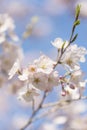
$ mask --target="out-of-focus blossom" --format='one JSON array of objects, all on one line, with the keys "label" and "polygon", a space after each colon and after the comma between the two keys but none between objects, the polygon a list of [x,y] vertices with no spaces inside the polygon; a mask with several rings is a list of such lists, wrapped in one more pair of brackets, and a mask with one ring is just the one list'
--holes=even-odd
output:
[{"label": "out-of-focus blossom", "polygon": [[13,19],[7,14],[0,14],[0,44],[9,40],[6,40],[10,38],[14,41],[18,41],[20,39],[18,37],[14,32],[15,25]]},{"label": "out-of-focus blossom", "polygon": [[19,41],[19,39],[17,35],[12,31],[9,31],[9,36],[12,40],[16,42],[17,41]]},{"label": "out-of-focus blossom", "polygon": [[[6,12],[7,12],[12,16],[17,18],[18,19],[22,17],[23,19],[24,15],[25,17],[27,12],[29,14],[33,12],[34,8],[35,7],[31,4],[28,4],[28,5],[19,1],[15,0],[16,1],[11,0],[13,1],[7,1],[9,5],[10,6],[5,6],[5,4],[3,8],[5,8]],[[25,1],[24,0],[24,2],[25,2]]]},{"label": "out-of-focus blossom", "polygon": [[12,125],[14,129],[19,129],[25,125],[28,120],[28,117],[24,116],[26,115],[19,114],[15,114],[13,118],[12,119]]},{"label": "out-of-focus blossom", "polygon": [[[21,48],[17,46],[12,44],[6,43],[4,47],[3,45],[4,54],[3,52],[0,57],[1,65],[1,70],[3,70],[3,72],[7,74],[11,68],[13,64],[17,58],[21,60],[20,61],[22,60],[23,56],[23,52]],[[8,44],[9,44],[9,45],[8,46]]]},{"label": "out-of-focus blossom", "polygon": [[25,39],[29,37],[33,32],[33,30],[35,26],[38,21],[39,18],[37,16],[33,16],[31,19],[30,23],[28,24],[24,33],[23,34],[23,38]]},{"label": "out-of-focus blossom", "polygon": [[5,113],[7,113],[10,109],[9,97],[8,94],[5,94],[7,93],[2,90],[0,90],[0,107],[1,105],[0,110],[0,115],[2,116],[3,115],[4,117]]},{"label": "out-of-focus blossom", "polygon": [[7,81],[6,76],[5,77],[3,73],[0,73],[0,87],[4,86],[6,81]]},{"label": "out-of-focus blossom", "polygon": [[0,33],[2,33],[9,30],[14,30],[15,27],[13,19],[7,14],[0,14]]},{"label": "out-of-focus blossom", "polygon": [[64,13],[64,10],[65,12],[68,6],[66,5],[68,5],[70,1],[66,0],[48,0],[46,1],[45,2],[44,8],[46,12],[52,15],[57,15],[63,13]]},{"label": "out-of-focus blossom", "polygon": [[[47,18],[49,17],[43,17],[39,16],[39,19],[36,25],[33,30],[32,35],[37,38],[40,38],[48,36],[50,34],[51,34],[53,27],[52,29],[53,25],[52,27],[52,22]],[[44,44],[45,44],[45,43],[44,42]]]},{"label": "out-of-focus blossom", "polygon": [[59,116],[57,117],[53,120],[54,124],[58,125],[62,125],[66,123],[67,119],[67,117],[65,116]]},{"label": "out-of-focus blossom", "polygon": [[25,85],[25,83],[20,81],[21,80],[13,79],[15,80],[11,80],[8,85],[7,88],[8,93],[11,94],[15,94],[20,90],[18,89],[22,89],[20,88]]},{"label": "out-of-focus blossom", "polygon": [[84,113],[86,111],[87,107],[85,103],[81,101],[81,102],[76,103],[79,104],[74,107],[76,108],[73,108],[73,112],[76,114],[80,113]]},{"label": "out-of-focus blossom", "polygon": [[42,129],[40,130],[49,130],[47,129],[52,130],[58,130],[54,123],[44,123],[40,129],[38,130]]},{"label": "out-of-focus blossom", "polygon": [[87,1],[85,0],[77,0],[75,4],[75,8],[78,4],[81,5],[81,9],[80,14],[82,17],[87,17]]},{"label": "out-of-focus blossom", "polygon": [[0,44],[2,44],[6,39],[5,40],[5,35],[6,34],[2,33],[0,35]]},{"label": "out-of-focus blossom", "polygon": [[[83,117],[77,117],[77,118],[71,121],[70,126],[71,129],[76,129],[80,130],[81,129],[86,130],[87,128],[87,121],[86,117],[81,118]],[[80,124],[80,125],[79,126],[79,124]]]}]

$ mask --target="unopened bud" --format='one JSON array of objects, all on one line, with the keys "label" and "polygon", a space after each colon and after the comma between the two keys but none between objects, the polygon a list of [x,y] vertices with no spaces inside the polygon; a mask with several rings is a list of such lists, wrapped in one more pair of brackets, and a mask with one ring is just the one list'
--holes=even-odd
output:
[{"label": "unopened bud", "polygon": [[70,86],[69,86],[71,89],[75,89],[75,85],[74,84],[70,84]]},{"label": "unopened bud", "polygon": [[66,91],[64,90],[62,90],[61,94],[62,96],[66,96]]}]

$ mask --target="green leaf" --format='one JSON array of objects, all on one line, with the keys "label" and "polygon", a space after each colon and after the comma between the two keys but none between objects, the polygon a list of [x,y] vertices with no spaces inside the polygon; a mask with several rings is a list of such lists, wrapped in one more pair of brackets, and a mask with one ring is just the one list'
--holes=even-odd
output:
[{"label": "green leaf", "polygon": [[71,42],[71,43],[75,41],[78,35],[77,33],[73,38]]},{"label": "green leaf", "polygon": [[74,22],[74,26],[76,26],[80,24],[80,20],[78,18],[78,20]]},{"label": "green leaf", "polygon": [[75,15],[77,19],[80,13],[81,5],[77,5]]},{"label": "green leaf", "polygon": [[64,47],[66,42],[65,40],[62,46],[63,49]]}]

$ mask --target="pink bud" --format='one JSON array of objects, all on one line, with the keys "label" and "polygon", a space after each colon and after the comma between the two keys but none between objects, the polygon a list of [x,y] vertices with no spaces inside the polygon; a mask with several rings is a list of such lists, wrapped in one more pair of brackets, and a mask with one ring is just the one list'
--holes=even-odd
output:
[{"label": "pink bud", "polygon": [[74,84],[70,84],[70,86],[69,86],[71,89],[75,89],[75,85]]},{"label": "pink bud", "polygon": [[66,96],[66,91],[64,89],[61,93],[62,96]]}]

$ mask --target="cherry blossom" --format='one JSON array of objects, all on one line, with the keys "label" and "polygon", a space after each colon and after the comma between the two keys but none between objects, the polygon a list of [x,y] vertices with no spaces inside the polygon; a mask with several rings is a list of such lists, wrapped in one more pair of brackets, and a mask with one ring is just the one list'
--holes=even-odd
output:
[{"label": "cherry blossom", "polygon": [[[66,49],[66,50],[61,59],[61,61],[64,65],[65,64],[69,65],[73,70],[74,68],[79,66],[79,62],[85,62],[85,56],[87,53],[87,52],[86,48],[82,47],[79,47],[75,44],[71,45]],[[78,53],[77,54],[77,52],[78,52]]]},{"label": "cherry blossom", "polygon": [[[53,43],[52,41],[52,45],[58,49],[59,50],[63,48],[61,47],[65,48],[66,48],[69,43],[68,41],[64,41],[60,38],[56,38],[54,41]],[[64,47],[63,46],[64,44]]]},{"label": "cherry blossom", "polygon": [[33,99],[35,96],[39,96],[39,91],[38,93],[37,89],[34,88],[33,85],[30,84],[28,89],[27,86],[25,86],[21,89],[20,90],[18,93],[18,99],[21,100],[25,100],[27,102],[33,101]]},{"label": "cherry blossom", "polygon": [[13,66],[10,71],[8,75],[9,75],[9,79],[11,79],[20,69],[20,62],[18,58],[13,65]]},{"label": "cherry blossom", "polygon": [[45,73],[49,73],[54,70],[53,69],[53,68],[56,63],[57,62],[55,62],[45,55],[43,55],[38,58],[40,59],[36,59],[34,62],[35,66],[36,65],[38,69],[37,71],[41,71]]}]

